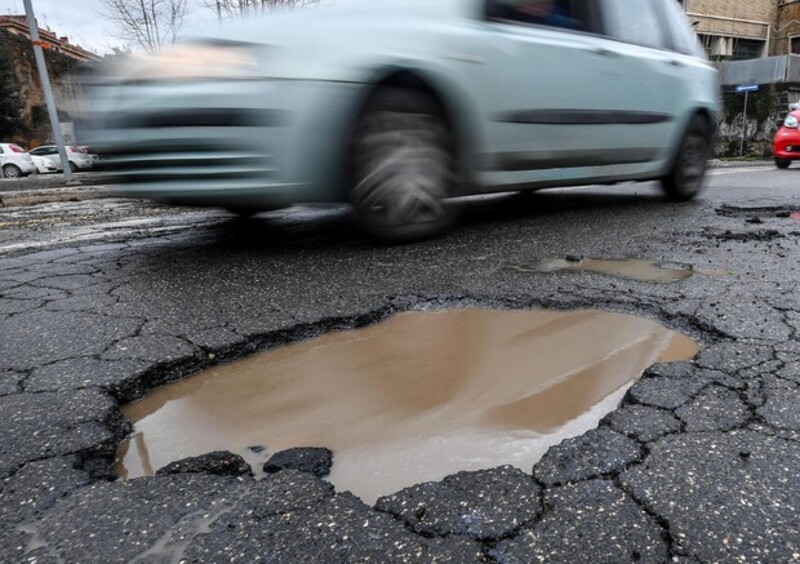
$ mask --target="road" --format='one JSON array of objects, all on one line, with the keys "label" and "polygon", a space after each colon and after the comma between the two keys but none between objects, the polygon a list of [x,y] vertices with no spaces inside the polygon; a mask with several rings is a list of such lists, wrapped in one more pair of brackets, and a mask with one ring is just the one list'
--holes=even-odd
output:
[{"label": "road", "polygon": [[[539,558],[551,561],[800,561],[800,351],[800,301],[797,296],[800,225],[800,170],[756,166],[713,169],[707,191],[696,203],[666,204],[651,184],[561,190],[530,195],[506,195],[465,202],[462,223],[440,240],[388,248],[363,238],[345,209],[289,209],[243,221],[213,210],[178,210],[117,199],[0,209],[0,437],[0,552],[8,561],[331,561],[354,560],[527,562]],[[386,496],[373,507],[307,473],[285,470],[257,482],[249,477],[187,472],[116,482],[110,469],[116,447],[129,430],[118,407],[165,383],[213,364],[333,330],[373,323],[399,311],[462,307],[599,309],[651,318],[698,341],[702,349],[692,361],[651,366],[598,428],[553,447],[533,468],[499,468],[462,474]],[[639,258],[718,274],[656,284],[592,273],[530,273],[507,267],[569,256],[602,259]]]}]

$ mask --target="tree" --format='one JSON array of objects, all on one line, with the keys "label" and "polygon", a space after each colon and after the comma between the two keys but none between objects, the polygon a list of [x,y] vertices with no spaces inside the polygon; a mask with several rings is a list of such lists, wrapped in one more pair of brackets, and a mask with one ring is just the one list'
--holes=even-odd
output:
[{"label": "tree", "polygon": [[203,0],[204,5],[218,13],[220,17],[226,16],[241,15],[285,8],[299,7],[317,3],[319,0]]},{"label": "tree", "polygon": [[165,44],[172,43],[176,40],[183,25],[189,9],[188,0],[102,0],[103,9],[101,15],[115,24],[119,31],[119,38],[139,46],[151,53],[158,50]]},{"label": "tree", "polygon": [[15,70],[12,56],[6,44],[0,44],[0,139],[10,139],[12,135],[19,133],[24,128],[21,115],[23,105],[20,94],[19,82]]}]

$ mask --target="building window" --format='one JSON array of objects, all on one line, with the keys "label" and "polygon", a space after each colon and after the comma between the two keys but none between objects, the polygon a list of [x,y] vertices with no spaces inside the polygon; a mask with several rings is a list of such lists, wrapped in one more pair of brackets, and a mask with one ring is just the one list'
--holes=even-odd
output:
[{"label": "building window", "polygon": [[764,54],[765,41],[761,40],[745,39],[704,34],[699,34],[698,36],[709,59],[718,61],[737,60],[742,60],[759,58]]},{"label": "building window", "polygon": [[790,53],[793,54],[800,54],[800,36],[793,36],[795,37],[790,37]]},{"label": "building window", "polygon": [[732,52],[732,60],[741,60],[752,59],[761,57],[764,49],[765,41],[756,40],[738,39],[734,41]]}]

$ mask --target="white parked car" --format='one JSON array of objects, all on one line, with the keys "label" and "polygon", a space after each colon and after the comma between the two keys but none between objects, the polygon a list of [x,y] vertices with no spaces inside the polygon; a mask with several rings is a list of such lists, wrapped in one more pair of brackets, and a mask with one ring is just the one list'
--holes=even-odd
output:
[{"label": "white parked car", "polygon": [[[94,160],[92,156],[86,152],[86,148],[68,145],[66,148],[67,155],[71,170],[74,172],[91,169],[94,164]],[[61,164],[56,145],[43,145],[30,151],[31,155],[37,157],[43,157],[48,159],[56,166],[57,170],[61,170]]]},{"label": "white parked car", "polygon": [[37,171],[37,173],[41,174],[58,172],[58,168],[52,160],[47,157],[31,155],[33,161]]},{"label": "white parked car", "polygon": [[32,157],[26,150],[16,144],[0,143],[0,170],[3,176],[9,178],[16,178],[28,175],[32,173],[36,170]]}]

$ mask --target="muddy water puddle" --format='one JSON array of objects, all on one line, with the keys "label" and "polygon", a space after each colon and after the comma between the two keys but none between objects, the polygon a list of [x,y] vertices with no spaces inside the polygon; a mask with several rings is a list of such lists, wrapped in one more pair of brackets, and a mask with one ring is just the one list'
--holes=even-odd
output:
[{"label": "muddy water puddle", "polygon": [[379,496],[419,482],[440,479],[451,473],[510,464],[528,471],[550,446],[596,426],[601,418],[616,407],[627,389],[646,367],[656,362],[691,359],[699,349],[691,339],[644,318],[591,310],[577,312],[466,310],[403,313],[364,329],[332,333],[209,370],[188,379],[158,389],[143,399],[123,407],[124,414],[134,422],[134,432],[119,449],[117,471],[125,479],[150,474],[174,460],[225,449],[243,455],[258,473],[271,453],[295,446],[325,446],[334,451],[334,465],[329,479],[340,491],[349,490],[371,504]]},{"label": "muddy water puddle", "polygon": [[687,279],[694,275],[717,276],[726,276],[731,273],[723,270],[699,271],[689,266],[673,267],[646,260],[636,259],[615,260],[607,259],[547,259],[537,262],[508,265],[508,268],[522,272],[545,273],[568,271],[581,271],[599,273],[644,282],[674,282]]}]

